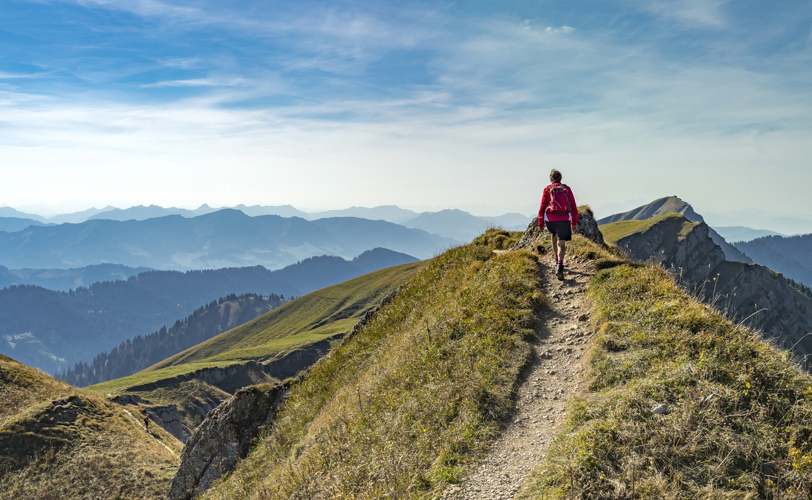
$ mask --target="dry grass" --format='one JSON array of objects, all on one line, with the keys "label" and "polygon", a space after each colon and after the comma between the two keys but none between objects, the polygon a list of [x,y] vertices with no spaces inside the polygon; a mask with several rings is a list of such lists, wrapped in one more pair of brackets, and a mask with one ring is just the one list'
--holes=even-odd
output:
[{"label": "dry grass", "polygon": [[[590,392],[570,404],[568,422],[540,470],[528,498],[675,498],[784,499],[809,498],[812,481],[812,378],[789,360],[787,354],[763,342],[752,332],[733,323],[685,293],[661,268],[646,266],[621,265],[599,272],[589,288],[598,308],[595,317],[600,328],[590,362]],[[651,408],[663,402],[671,407],[667,415],[654,415]]]},{"label": "dry grass", "polygon": [[13,405],[6,405],[0,425],[0,499],[96,499],[100,498],[121,499],[163,498],[179,461],[177,456],[163,445],[179,450],[180,443],[155,425],[150,436],[126,415],[119,406],[56,381],[38,371],[3,356],[0,362],[3,396],[15,398]]},{"label": "dry grass", "polygon": [[282,498],[289,499],[422,497],[461,480],[465,466],[486,449],[514,405],[511,400],[520,372],[531,354],[527,339],[533,335],[534,309],[541,307],[536,259],[529,251],[496,256],[484,241],[451,250],[438,257],[400,288],[400,293],[361,330],[309,371],[303,382],[295,386],[270,430],[264,433],[249,455],[231,476],[204,496],[208,498]]},{"label": "dry grass", "polygon": [[512,232],[500,229],[491,228],[472,242],[475,244],[486,246],[495,250],[508,250],[520,240],[522,233],[520,232]]}]

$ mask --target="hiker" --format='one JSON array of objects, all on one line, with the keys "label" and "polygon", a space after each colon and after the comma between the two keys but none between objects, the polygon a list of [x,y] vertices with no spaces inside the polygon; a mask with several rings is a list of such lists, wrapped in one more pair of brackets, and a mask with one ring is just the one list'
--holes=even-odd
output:
[{"label": "hiker", "polygon": [[147,432],[149,432],[149,429],[148,431],[150,420],[149,415],[145,410],[144,418],[144,422]]},{"label": "hiker", "polygon": [[562,175],[560,171],[553,169],[550,174],[551,183],[544,190],[538,217],[538,223],[542,233],[546,225],[552,236],[552,246],[557,265],[556,275],[559,280],[564,280],[564,259],[566,252],[566,241],[570,241],[578,223],[578,209],[571,189],[566,185],[561,183]]}]

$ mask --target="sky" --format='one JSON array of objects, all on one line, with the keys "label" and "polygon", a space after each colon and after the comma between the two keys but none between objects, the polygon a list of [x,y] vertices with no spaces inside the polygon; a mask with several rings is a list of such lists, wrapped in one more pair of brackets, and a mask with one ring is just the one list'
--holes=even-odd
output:
[{"label": "sky", "polygon": [[152,204],[177,207],[291,204],[306,211],[392,204],[416,210],[465,209],[479,215],[536,211],[551,168],[560,169],[580,202],[607,210],[626,209],[663,196],[679,195],[702,213],[768,209],[778,214],[812,218],[812,139],[812,5],[809,1],[717,0],[522,0],[441,2],[359,1],[2,0],[0,8],[0,204],[52,213],[95,207]]}]

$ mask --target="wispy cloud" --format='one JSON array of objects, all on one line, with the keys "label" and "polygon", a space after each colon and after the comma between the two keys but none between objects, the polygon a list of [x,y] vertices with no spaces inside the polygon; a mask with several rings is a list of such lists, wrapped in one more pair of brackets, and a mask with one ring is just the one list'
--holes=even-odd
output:
[{"label": "wispy cloud", "polygon": [[234,78],[226,80],[217,80],[206,78],[200,79],[176,80],[161,81],[154,83],[141,85],[142,88],[180,87],[230,87],[244,85],[250,82],[247,80],[240,78]]},{"label": "wispy cloud", "polygon": [[691,28],[725,28],[728,23],[724,10],[724,6],[729,0],[633,0],[644,9],[668,21],[674,21]]},{"label": "wispy cloud", "polygon": [[49,72],[29,73],[12,73],[0,71],[0,80],[9,79],[28,79],[43,78],[49,75]]}]

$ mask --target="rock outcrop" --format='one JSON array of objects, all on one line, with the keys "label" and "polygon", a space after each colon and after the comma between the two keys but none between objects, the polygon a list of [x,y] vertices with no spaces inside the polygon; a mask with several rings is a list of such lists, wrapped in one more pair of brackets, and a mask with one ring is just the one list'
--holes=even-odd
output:
[{"label": "rock outcrop", "polygon": [[147,408],[147,411],[153,421],[172,435],[181,442],[186,442],[190,435],[185,431],[182,423],[182,419],[176,404],[172,404],[165,406],[154,406]]},{"label": "rock outcrop", "polygon": [[[579,221],[576,229],[576,233],[589,239],[601,246],[605,245],[604,238],[590,208],[579,208]],[[519,242],[511,248],[511,251],[525,248],[532,248],[540,237],[542,233],[538,225],[538,217],[534,217],[528,226]]]},{"label": "rock outcrop", "polygon": [[275,416],[287,388],[283,385],[260,385],[241,389],[235,393],[233,397],[213,410],[191,436],[184,447],[179,468],[172,481],[168,496],[169,500],[186,500],[195,498],[209,487],[212,482],[232,470],[238,459],[245,457],[261,428]]}]

